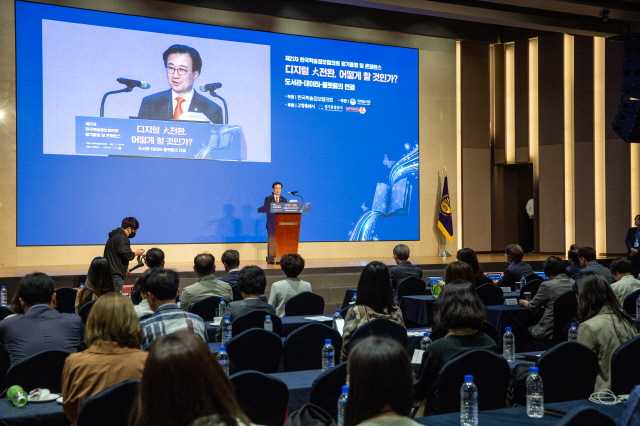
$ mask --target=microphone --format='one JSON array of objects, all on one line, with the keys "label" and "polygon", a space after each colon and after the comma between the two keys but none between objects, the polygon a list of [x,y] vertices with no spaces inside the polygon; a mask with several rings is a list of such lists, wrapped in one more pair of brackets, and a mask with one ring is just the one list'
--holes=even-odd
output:
[{"label": "microphone", "polygon": [[136,87],[140,87],[142,89],[147,89],[151,87],[149,83],[146,81],[141,81],[123,78],[122,79],[121,77],[117,79],[118,83],[120,83],[126,85],[130,88]]},{"label": "microphone", "polygon": [[296,195],[298,194],[298,191],[290,191],[292,192],[288,192],[287,194]]},{"label": "microphone", "polygon": [[214,83],[204,84],[200,86],[200,90],[203,92],[206,92],[213,91],[222,87],[222,84],[218,82],[216,83]]}]

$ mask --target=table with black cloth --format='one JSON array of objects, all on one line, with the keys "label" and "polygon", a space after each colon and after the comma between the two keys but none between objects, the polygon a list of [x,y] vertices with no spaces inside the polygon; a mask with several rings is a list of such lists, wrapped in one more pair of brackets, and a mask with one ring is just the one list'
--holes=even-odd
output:
[{"label": "table with black cloth", "polygon": [[62,405],[54,401],[45,403],[29,403],[22,407],[16,407],[5,397],[0,400],[0,424],[12,426],[69,426],[70,422],[64,413]]},{"label": "table with black cloth", "polygon": [[[355,292],[356,294],[357,290],[358,289],[350,289],[346,290],[341,309],[343,309],[348,306],[352,299]],[[425,292],[426,295],[431,295],[431,287],[426,287]]]},{"label": "table with black cloth", "polygon": [[270,375],[281,380],[286,384],[289,391],[289,413],[299,409],[305,404],[309,403],[311,387],[315,379],[323,372],[320,368],[315,370],[307,370],[291,372],[284,372],[272,374]]},{"label": "table with black cloth", "polygon": [[502,352],[502,337],[506,330],[506,327],[511,327],[515,338],[516,346],[516,352],[525,352],[526,335],[528,327],[537,323],[538,317],[525,308],[518,305],[501,305],[497,306],[487,306],[487,321],[495,326],[499,337],[498,342],[499,351]]},{"label": "table with black cloth", "polygon": [[[292,332],[305,325],[318,322],[332,327],[332,319],[331,315],[305,315],[303,316],[297,316],[281,317],[282,325],[281,337],[285,337],[292,333]],[[218,327],[212,322],[206,322],[206,326],[209,342],[215,342],[215,339]],[[306,318],[313,317],[320,317],[322,316],[330,319],[321,321]]]},{"label": "table with black cloth", "polygon": [[[533,426],[556,425],[560,420],[559,418],[547,416],[540,418],[529,418],[526,414],[526,407],[514,407],[495,410],[479,411],[479,424],[483,425],[502,426],[510,426],[514,425],[523,426]],[[567,412],[577,407],[586,406],[593,408],[611,417],[618,426],[627,403],[612,405],[606,405],[593,403],[587,400],[573,401],[545,404],[545,408],[550,408]],[[460,412],[423,417],[414,419],[418,423],[431,426],[460,426]]]}]

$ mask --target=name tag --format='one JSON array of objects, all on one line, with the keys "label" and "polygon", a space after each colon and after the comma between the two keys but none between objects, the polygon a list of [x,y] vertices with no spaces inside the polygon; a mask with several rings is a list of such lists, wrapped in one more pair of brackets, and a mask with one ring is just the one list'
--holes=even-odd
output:
[{"label": "name tag", "polygon": [[517,299],[515,298],[507,298],[509,299],[505,299],[505,305],[517,305],[518,303]]},{"label": "name tag", "polygon": [[422,363],[424,351],[420,349],[415,349],[413,355],[411,362],[412,364],[416,364],[419,365]]}]

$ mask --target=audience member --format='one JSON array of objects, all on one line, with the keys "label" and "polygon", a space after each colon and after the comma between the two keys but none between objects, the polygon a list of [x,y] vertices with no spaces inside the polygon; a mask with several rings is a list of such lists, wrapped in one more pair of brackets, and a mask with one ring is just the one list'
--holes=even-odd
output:
[{"label": "audience member", "polygon": [[[150,311],[148,304],[144,299],[139,289],[140,284],[152,268],[164,268],[165,262],[165,256],[163,251],[158,248],[150,248],[143,257],[144,262],[148,269],[142,273],[140,277],[135,280],[134,285],[131,290],[131,299],[134,305],[144,304],[141,310]],[[137,308],[136,310],[138,317],[142,316]]]},{"label": "audience member", "polygon": [[404,326],[402,313],[399,307],[395,306],[393,299],[392,287],[390,282],[389,269],[382,262],[374,261],[366,265],[361,274],[357,288],[357,298],[355,304],[349,307],[345,316],[345,323],[343,331],[343,342],[341,354],[341,361],[345,361],[349,353],[350,339],[353,332],[359,327],[375,319],[382,318],[390,320]]},{"label": "audience member", "polygon": [[471,266],[476,281],[470,281],[475,283],[476,287],[486,283],[492,283],[492,281],[484,272],[478,261],[476,253],[470,248],[463,248],[457,251],[456,257],[458,261],[464,262]]},{"label": "audience member", "polygon": [[27,275],[20,280],[17,298],[21,309],[24,313],[4,320],[0,322],[0,343],[4,344],[12,364],[38,352],[55,349],[76,352],[80,346],[84,336],[84,324],[79,316],[71,314],[60,313],[55,309],[56,303],[55,287],[53,279],[44,273],[35,272]]},{"label": "audience member", "polygon": [[416,394],[414,399],[423,401],[415,417],[420,417],[427,414],[437,414],[439,410],[438,397],[438,381],[440,370],[450,360],[472,349],[484,349],[494,352],[498,349],[495,341],[485,333],[479,330],[486,318],[486,308],[480,300],[472,283],[456,283],[452,285],[445,285],[438,299],[434,320],[436,327],[448,329],[449,333],[445,337],[435,341],[425,351],[417,376],[418,379],[414,387]]},{"label": "audience member", "polygon": [[151,347],[133,406],[129,424],[133,426],[189,426],[199,419],[197,425],[238,426],[251,424],[236,400],[232,385],[219,364],[212,355],[208,346],[192,334],[184,330],[158,338]]},{"label": "audience member", "polygon": [[522,247],[517,244],[510,244],[505,249],[505,253],[506,261],[510,264],[504,271],[501,280],[495,280],[494,282],[499,286],[510,286],[514,291],[516,286],[516,282],[521,280],[521,276],[526,276],[533,274],[533,270],[529,264],[522,261],[524,254]]},{"label": "audience member", "polygon": [[130,300],[125,296],[118,294],[107,294],[99,298],[92,308],[88,318],[85,340],[89,348],[82,352],[70,355],[65,362],[62,377],[63,409],[70,422],[74,425],[80,407],[85,399],[121,382],[128,380],[137,380],[141,379],[147,353],[140,350],[141,328]]},{"label": "audience member", "polygon": [[445,270],[444,284],[448,284],[456,280],[463,280],[469,282],[473,284],[475,289],[475,275],[471,266],[465,262],[461,261],[455,261],[448,264]]},{"label": "audience member", "polygon": [[133,252],[130,247],[130,239],[135,237],[140,224],[135,217],[127,217],[122,220],[121,227],[115,229],[109,233],[109,238],[105,246],[103,256],[108,260],[117,290],[121,292],[124,285],[124,278],[128,273],[128,267],[129,261],[133,260],[135,256],[143,256],[144,250],[140,249]]},{"label": "audience member", "polygon": [[231,287],[228,283],[218,279],[213,275],[215,271],[215,257],[208,253],[204,253],[197,255],[194,259],[194,263],[193,270],[199,278],[197,282],[184,288],[181,295],[180,309],[187,311],[197,301],[210,297],[214,297],[223,298],[227,301],[231,301],[233,298]]},{"label": "audience member", "polygon": [[114,283],[109,264],[106,258],[102,257],[95,257],[92,261],[88,271],[84,286],[77,292],[75,304],[75,313],[78,314],[81,307],[85,304],[105,294],[117,291]]},{"label": "audience member", "polygon": [[555,299],[564,293],[571,290],[574,282],[575,281],[567,276],[563,260],[556,256],[549,256],[543,264],[543,271],[548,280],[542,282],[534,298],[530,302],[521,298],[518,303],[522,306],[527,308],[536,315],[544,307],[543,315],[538,323],[529,327],[528,330],[533,339],[531,350],[535,351],[551,349],[552,345],[554,322],[553,310]]},{"label": "audience member", "polygon": [[611,288],[622,306],[627,295],[628,295],[636,290],[640,289],[640,281],[632,275],[633,269],[632,262],[625,258],[620,258],[613,260],[610,266],[610,271],[616,282],[611,284]]},{"label": "audience member", "polygon": [[275,307],[277,315],[281,317],[285,315],[285,303],[292,297],[299,293],[312,290],[310,283],[299,279],[298,276],[303,271],[305,264],[304,259],[298,254],[285,254],[281,257],[280,266],[287,278],[284,280],[278,281],[272,284],[269,297],[269,303]]},{"label": "audience member", "polygon": [[405,348],[392,339],[372,336],[355,343],[350,355],[347,367],[349,380],[349,396],[346,408],[345,421],[345,426],[407,426],[420,425],[409,417],[412,406],[413,389],[412,368]]},{"label": "audience member", "polygon": [[146,350],[157,337],[182,330],[187,330],[196,334],[206,343],[208,339],[205,324],[201,318],[194,314],[180,310],[175,301],[178,293],[179,283],[179,276],[177,272],[167,269],[158,268],[151,271],[144,281],[143,286],[149,305],[154,312],[151,316],[141,321],[142,331],[142,349]]},{"label": "audience member", "polygon": [[604,277],[610,285],[614,280],[609,269],[600,264],[596,260],[596,252],[594,248],[590,247],[583,247],[578,250],[579,259],[580,263],[583,268],[579,271],[576,272],[573,278],[577,280],[583,273],[590,272],[594,272]]},{"label": "audience member", "polygon": [[625,244],[628,250],[628,259],[632,266],[632,273],[634,277],[638,277],[640,273],[640,256],[639,252],[640,248],[640,215],[636,215],[634,218],[634,227],[629,228],[625,240]]},{"label": "audience member", "polygon": [[240,258],[239,252],[235,250],[226,250],[221,257],[221,261],[227,274],[227,275],[219,279],[230,284],[233,294],[233,301],[238,301],[242,300],[241,293],[237,286],[238,276],[239,272]]},{"label": "audience member", "polygon": [[410,277],[416,277],[422,279],[423,274],[423,270],[417,266],[413,265],[409,260],[410,250],[408,246],[404,244],[397,244],[393,250],[393,258],[396,264],[396,265],[389,268],[389,272],[394,294],[397,294],[397,289],[400,282]]},{"label": "audience member", "polygon": [[566,267],[567,274],[569,278],[573,278],[576,273],[582,269],[582,265],[580,263],[578,251],[580,249],[573,243],[567,253],[567,259],[570,265]]}]

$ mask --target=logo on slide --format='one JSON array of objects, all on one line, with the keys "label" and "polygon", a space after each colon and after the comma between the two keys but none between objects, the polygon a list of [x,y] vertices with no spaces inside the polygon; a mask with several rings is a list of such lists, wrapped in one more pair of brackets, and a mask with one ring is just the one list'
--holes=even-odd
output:
[{"label": "logo on slide", "polygon": [[366,109],[365,107],[361,107],[360,106],[359,111],[361,114],[365,114],[366,113]]}]

